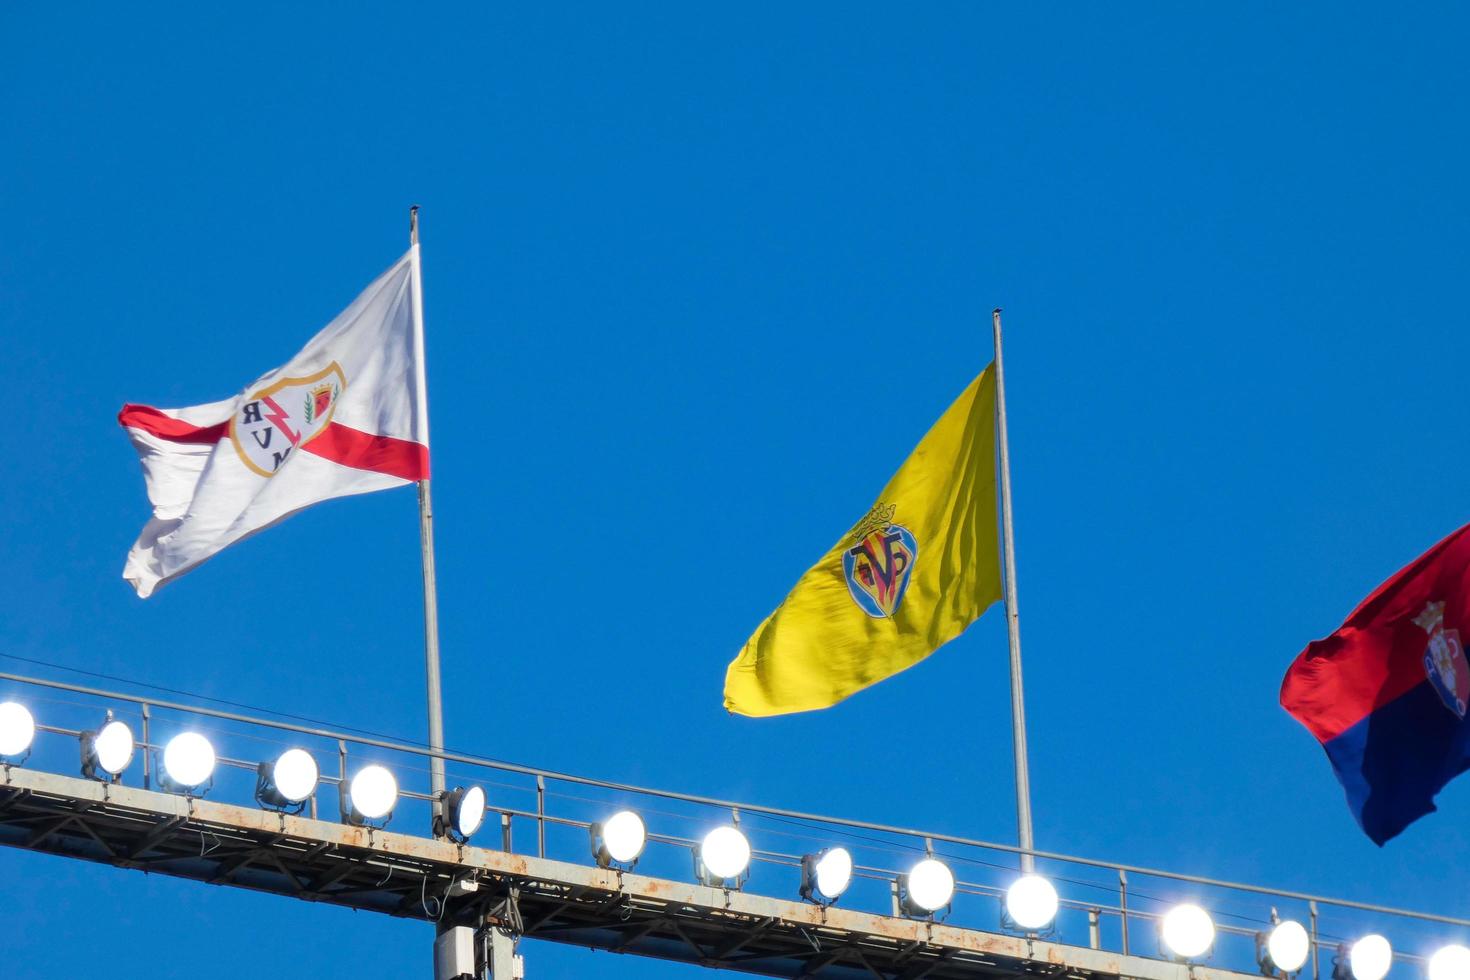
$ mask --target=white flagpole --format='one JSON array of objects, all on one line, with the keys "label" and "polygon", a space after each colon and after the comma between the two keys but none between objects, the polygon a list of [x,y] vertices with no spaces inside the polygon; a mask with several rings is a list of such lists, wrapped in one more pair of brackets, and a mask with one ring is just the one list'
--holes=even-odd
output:
[{"label": "white flagpole", "polygon": [[[422,567],[424,594],[425,655],[429,737],[429,747],[434,754],[430,761],[431,794],[434,798],[434,834],[444,837],[440,799],[445,787],[444,746],[433,527],[433,514],[430,481],[427,477],[418,482]],[[427,397],[421,269],[418,236],[418,204],[410,208],[411,273],[418,408],[423,424],[422,430],[427,437]]]},{"label": "white flagpole", "polygon": [[1018,840],[1021,850],[1021,870],[1027,874],[1034,870],[1034,843],[1032,826],[1019,627],[1014,552],[1014,542],[1002,348],[1001,309],[993,310],[994,365],[996,374],[996,421],[999,461],[1001,517],[1003,534],[1004,595],[1009,649]]}]

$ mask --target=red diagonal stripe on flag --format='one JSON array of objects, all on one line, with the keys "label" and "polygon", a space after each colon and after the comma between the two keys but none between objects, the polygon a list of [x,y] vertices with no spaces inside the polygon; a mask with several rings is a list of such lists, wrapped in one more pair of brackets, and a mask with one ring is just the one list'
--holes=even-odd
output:
[{"label": "red diagonal stripe on flag", "polygon": [[[429,460],[427,447],[412,441],[367,433],[333,421],[301,449],[337,464],[384,474],[410,481],[426,480],[429,475]],[[138,429],[163,440],[189,444],[212,444],[228,438],[229,425],[228,421],[209,426],[199,426],[177,419],[149,406],[126,404],[119,413],[118,420],[121,425]]]},{"label": "red diagonal stripe on flag", "polygon": [[228,421],[209,426],[198,426],[170,416],[153,407],[126,403],[119,412],[118,419],[121,426],[135,428],[161,439],[174,442],[193,444],[209,444],[217,442],[228,435]]},{"label": "red diagonal stripe on flag", "polygon": [[301,447],[301,451],[311,453],[345,466],[377,472],[410,481],[416,481],[429,478],[429,457],[427,447],[416,442],[363,432],[334,421],[318,435]]}]

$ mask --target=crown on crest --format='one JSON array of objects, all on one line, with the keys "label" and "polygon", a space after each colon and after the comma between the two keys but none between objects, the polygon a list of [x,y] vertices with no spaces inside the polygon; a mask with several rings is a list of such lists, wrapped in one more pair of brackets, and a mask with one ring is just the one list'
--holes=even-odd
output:
[{"label": "crown on crest", "polygon": [[859,541],[874,530],[888,526],[891,522],[896,509],[896,504],[884,504],[880,502],[874,505],[867,514],[853,527],[850,536],[853,541]]},{"label": "crown on crest", "polygon": [[1445,603],[1441,601],[1427,603],[1422,613],[1412,621],[1427,633],[1433,633],[1442,626]]}]

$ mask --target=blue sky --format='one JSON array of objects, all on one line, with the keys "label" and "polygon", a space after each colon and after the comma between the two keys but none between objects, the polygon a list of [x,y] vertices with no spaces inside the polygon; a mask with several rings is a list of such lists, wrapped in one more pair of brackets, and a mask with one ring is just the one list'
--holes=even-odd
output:
[{"label": "blue sky", "polygon": [[[0,14],[0,326],[6,479],[0,482],[0,650],[418,738],[424,725],[417,527],[412,490],[326,504],[232,550],[142,603],[119,578],[124,554],[148,514],[135,458],[113,417],[124,400],[176,407],[221,399],[287,358],[405,248],[407,205],[421,203],[448,741],[505,759],[646,784],[1000,840],[1014,839],[1005,640],[998,609],[921,666],[828,712],[761,721],[725,716],[719,693],[725,663],[800,574],[861,514],[918,437],[989,357],[988,310],[1003,305],[1037,842],[1045,848],[1453,914],[1462,911],[1470,780],[1449,786],[1436,813],[1380,851],[1355,829],[1321,750],[1275,701],[1286,664],[1386,576],[1468,517],[1454,458],[1467,421],[1458,376],[1470,353],[1462,290],[1467,253],[1465,14],[1445,6],[1283,5],[1207,8],[944,4],[900,11],[875,5],[456,7],[58,8],[13,4]],[[250,950],[277,936],[305,972],[389,977],[428,969],[426,926],[11,852],[0,854],[8,976],[40,977],[112,949],[116,977],[255,976]],[[693,970],[535,944],[526,949],[534,976],[689,976]]]}]

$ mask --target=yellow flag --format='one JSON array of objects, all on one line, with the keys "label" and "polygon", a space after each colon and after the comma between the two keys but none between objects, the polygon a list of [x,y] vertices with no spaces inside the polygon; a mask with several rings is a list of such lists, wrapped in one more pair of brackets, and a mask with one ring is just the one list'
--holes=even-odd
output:
[{"label": "yellow flag", "polygon": [[995,381],[993,365],[982,372],[939,419],[885,487],[873,507],[798,583],[777,609],[757,629],[727,670],[724,698],[728,711],[749,716],[768,716],[828,707],[864,688],[913,665],[956,636],[1002,596],[997,541],[995,439]]}]

